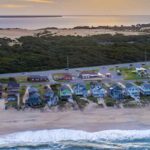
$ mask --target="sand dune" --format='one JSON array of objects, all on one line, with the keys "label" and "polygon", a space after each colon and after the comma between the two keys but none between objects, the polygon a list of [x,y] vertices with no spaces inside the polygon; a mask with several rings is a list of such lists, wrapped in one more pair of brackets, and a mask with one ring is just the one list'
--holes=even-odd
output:
[{"label": "sand dune", "polygon": [[[68,36],[66,35],[79,36],[77,35],[82,36],[88,36],[102,34],[113,34],[111,35],[118,33],[126,35],[134,35],[145,34],[141,32],[119,31],[116,31],[118,32],[112,30],[100,29],[48,29],[46,30],[49,34],[50,32],[53,36],[57,35]],[[33,36],[37,34],[37,33],[41,33],[46,29],[35,30],[19,29],[1,29],[0,32],[0,38],[4,38],[5,37],[9,38],[14,39],[18,38],[22,36]]]}]

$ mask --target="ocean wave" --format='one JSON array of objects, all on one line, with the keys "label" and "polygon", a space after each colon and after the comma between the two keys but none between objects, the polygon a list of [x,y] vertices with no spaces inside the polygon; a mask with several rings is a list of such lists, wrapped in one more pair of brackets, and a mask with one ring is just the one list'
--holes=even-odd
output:
[{"label": "ocean wave", "polygon": [[23,132],[11,134],[3,136],[0,137],[0,148],[5,147],[27,146],[34,146],[46,144],[51,143],[56,143],[64,141],[88,141],[99,142],[106,141],[104,142],[115,141],[119,141],[128,140],[128,141],[144,139],[150,139],[150,130],[125,130],[127,131],[121,130],[112,130],[96,132],[92,133],[83,131],[71,130],[63,129],[59,129],[57,130],[49,130],[33,131]]}]

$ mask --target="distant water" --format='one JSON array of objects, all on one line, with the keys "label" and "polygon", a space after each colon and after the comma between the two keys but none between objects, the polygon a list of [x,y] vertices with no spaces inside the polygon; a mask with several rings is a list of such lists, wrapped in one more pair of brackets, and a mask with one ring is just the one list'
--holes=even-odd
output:
[{"label": "distant water", "polygon": [[43,17],[35,18],[0,18],[0,28],[21,28],[32,29],[36,29],[50,27],[67,28],[71,28],[77,26],[104,26],[108,25],[110,26],[119,25],[117,26],[124,25],[128,25],[145,24],[150,23],[150,16],[148,15],[146,16],[72,16],[54,17],[47,17],[41,18]]},{"label": "distant water", "polygon": [[89,132],[70,130],[61,129],[59,130],[46,130],[42,131],[26,132],[13,134],[1,137],[0,138],[0,149],[3,150],[34,150],[32,149],[41,150],[105,150],[150,150],[150,130],[140,130],[142,131],[134,130],[128,131],[116,130],[104,131],[93,133],[87,133]]}]

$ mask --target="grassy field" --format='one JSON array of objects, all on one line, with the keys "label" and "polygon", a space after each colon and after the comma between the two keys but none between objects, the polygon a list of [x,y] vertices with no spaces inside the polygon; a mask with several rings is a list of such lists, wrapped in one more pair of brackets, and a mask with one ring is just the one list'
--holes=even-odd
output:
[{"label": "grassy field", "polygon": [[[27,83],[27,77],[25,76],[17,76],[19,77],[15,77],[15,80],[19,83]],[[0,78],[0,83],[7,84],[10,80],[10,78]]]},{"label": "grassy field", "polygon": [[119,69],[122,73],[123,77],[124,75],[124,80],[136,80],[145,79],[147,78],[143,78],[138,75],[135,71],[135,68],[119,68]]}]

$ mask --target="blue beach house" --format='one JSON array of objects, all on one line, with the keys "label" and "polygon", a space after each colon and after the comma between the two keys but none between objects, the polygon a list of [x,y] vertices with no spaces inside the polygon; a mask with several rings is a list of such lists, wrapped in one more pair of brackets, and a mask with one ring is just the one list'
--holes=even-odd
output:
[{"label": "blue beach house", "polygon": [[150,83],[143,83],[140,87],[140,91],[143,95],[150,96]]},{"label": "blue beach house", "polygon": [[48,87],[45,88],[44,98],[45,102],[49,105],[47,106],[52,106],[57,105],[57,104],[59,100],[58,96],[56,96],[52,89]]},{"label": "blue beach house", "polygon": [[59,93],[60,98],[63,99],[72,99],[72,92],[70,88],[66,85],[62,85],[60,88]]},{"label": "blue beach house", "polygon": [[90,88],[91,92],[92,96],[93,96],[97,98],[104,98],[106,94],[106,90],[98,83],[91,83],[91,90]]},{"label": "blue beach house", "polygon": [[27,104],[31,107],[35,107],[40,105],[42,100],[41,99],[40,95],[37,89],[33,87],[30,87],[28,91],[29,93],[29,97],[27,101]]},{"label": "blue beach house", "polygon": [[87,97],[88,93],[87,88],[86,90],[86,85],[85,85],[81,83],[78,83],[74,85],[73,88],[74,93],[76,96]]},{"label": "blue beach house", "polygon": [[109,89],[109,95],[115,100],[123,100],[124,98],[124,89],[118,84],[113,84]]},{"label": "blue beach house", "polygon": [[1,83],[0,84],[0,100],[2,97],[2,92],[3,94],[2,90],[3,92],[3,87]]},{"label": "blue beach house", "polygon": [[128,82],[128,83],[125,84],[126,89],[126,93],[128,97],[129,96],[134,99],[136,100],[140,100],[140,90],[138,86],[133,83]]}]

